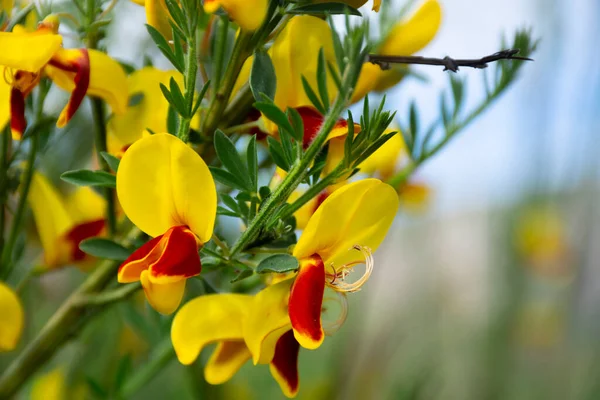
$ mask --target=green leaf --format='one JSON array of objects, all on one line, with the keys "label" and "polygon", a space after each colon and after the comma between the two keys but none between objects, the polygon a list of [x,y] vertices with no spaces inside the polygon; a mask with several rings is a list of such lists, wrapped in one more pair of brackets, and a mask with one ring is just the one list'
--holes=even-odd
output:
[{"label": "green leaf", "polygon": [[287,116],[292,122],[294,133],[294,139],[299,143],[303,143],[304,133],[304,124],[301,116],[298,111],[294,108],[288,108],[286,112]]},{"label": "green leaf", "polygon": [[183,59],[178,59],[175,55],[171,49],[170,45],[160,32],[150,25],[146,24],[146,27],[150,35],[157,46],[162,53],[175,67],[179,72],[183,73],[185,69]]},{"label": "green leaf", "polygon": [[280,109],[275,104],[267,102],[256,102],[253,106],[259,111],[264,114],[267,118],[277,124],[279,128],[284,130],[291,135],[294,135],[294,130],[286,114]]},{"label": "green leaf", "polygon": [[257,273],[281,273],[298,270],[299,264],[298,260],[294,257],[288,254],[277,254],[266,258],[261,261],[257,267],[256,270]]},{"label": "green leaf", "polygon": [[248,171],[249,175],[252,185],[253,192],[255,192],[257,188],[258,184],[258,163],[257,158],[256,139],[256,135],[253,135],[250,140],[247,147],[246,155]]},{"label": "green leaf", "polygon": [[214,179],[227,186],[234,189],[242,190],[247,190],[245,184],[239,180],[238,176],[233,174],[228,171],[215,167],[209,166],[209,168]]},{"label": "green leaf", "polygon": [[103,158],[107,163],[112,171],[116,173],[118,169],[120,163],[120,159],[106,152],[100,152],[100,153]]},{"label": "green leaf", "polygon": [[346,14],[358,16],[363,16],[358,10],[343,3],[338,3],[332,2],[330,3],[313,4],[296,7],[292,9],[287,11],[286,13],[291,14],[305,14],[321,16],[328,15],[342,14]]},{"label": "green leaf", "polygon": [[244,269],[241,271],[239,273],[235,278],[230,281],[230,283],[235,283],[247,278],[251,277],[254,273],[252,269],[248,268],[246,269]]},{"label": "green leaf", "polygon": [[327,76],[326,63],[323,48],[321,48],[319,52],[317,68],[317,80],[318,88],[321,100],[324,107],[327,112],[329,109],[329,98],[327,86]]},{"label": "green leaf", "polygon": [[116,188],[116,177],[108,172],[102,171],[95,171],[83,169],[79,170],[74,170],[65,172],[61,175],[61,179],[69,183],[79,186],[90,186],[103,187]]},{"label": "green leaf", "polygon": [[301,78],[303,87],[307,96],[311,102],[312,102],[314,107],[323,115],[325,115],[326,111],[325,107],[321,102],[316,94],[304,76],[302,74]]},{"label": "green leaf", "polygon": [[109,239],[94,237],[82,241],[79,245],[79,249],[86,253],[99,258],[121,261],[126,260],[131,254],[133,252],[119,244]]},{"label": "green leaf", "polygon": [[275,139],[268,135],[267,139],[269,151],[276,165],[286,171],[289,171],[290,167],[291,167],[284,153],[284,151],[280,143]]},{"label": "green leaf", "polygon": [[238,182],[242,184],[244,190],[252,191],[253,187],[251,179],[248,172],[247,166],[243,162],[237,151],[236,147],[233,143],[221,130],[217,130],[214,135],[214,147],[217,155],[224,167],[230,172],[236,176]]},{"label": "green leaf", "polygon": [[167,117],[167,132],[175,136],[176,136],[178,129],[179,123],[179,119],[177,116],[177,112],[173,106],[169,105]]},{"label": "green leaf", "polygon": [[255,52],[249,82],[250,88],[255,99],[259,102],[261,93],[265,95],[272,100],[274,99],[276,91],[276,78],[274,66],[268,53],[261,51]]},{"label": "green leaf", "polygon": [[267,186],[263,186],[259,188],[259,195],[261,200],[264,201],[271,195],[271,189]]}]

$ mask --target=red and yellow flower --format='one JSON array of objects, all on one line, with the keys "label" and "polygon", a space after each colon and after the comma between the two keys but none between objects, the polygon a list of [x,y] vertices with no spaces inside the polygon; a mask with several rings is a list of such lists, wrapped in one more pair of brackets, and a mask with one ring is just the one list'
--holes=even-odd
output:
[{"label": "red and yellow flower", "polygon": [[3,68],[3,78],[0,82],[0,118],[0,124],[4,125],[9,115],[13,137],[18,140],[22,135],[27,125],[25,117],[25,99],[40,81],[44,72],[58,85],[71,93],[70,99],[58,118],[57,127],[64,127],[77,110],[86,94],[103,98],[111,107],[115,113],[123,113],[127,105],[127,89],[126,76],[119,64],[104,53],[95,50],[62,48],[62,38],[58,33],[59,22],[57,17],[50,16],[41,22],[35,32],[25,32],[24,28],[16,27],[13,32],[0,32],[0,46],[3,50],[0,54],[0,64]]},{"label": "red and yellow flower", "polygon": [[[315,349],[323,342],[325,334],[321,322],[323,295],[326,286],[343,293],[359,290],[369,276],[373,266],[371,255],[383,240],[392,222],[398,206],[397,196],[393,188],[374,178],[347,184],[327,198],[311,218],[292,253],[301,263],[296,276],[267,287],[254,296],[241,294],[218,294],[199,297],[187,303],[174,318],[171,333],[174,348],[181,363],[190,365],[208,343],[218,344],[205,369],[205,377],[209,383],[218,384],[229,380],[250,357],[254,364],[269,364],[271,372],[287,397],[295,397],[299,387],[297,360],[300,347]],[[364,263],[368,266],[365,275],[354,283],[348,283],[344,279],[355,264]],[[366,260],[358,259],[355,248],[360,248],[366,256]]]},{"label": "red and yellow flower", "polygon": [[118,279],[121,283],[141,281],[148,301],[156,310],[164,314],[172,313],[179,305],[184,293],[186,279],[199,274],[202,269],[198,249],[211,238],[216,215],[217,199],[215,185],[209,170],[200,156],[178,138],[164,132],[137,140],[124,154],[117,173],[117,195],[127,217],[140,229],[153,238],[133,253],[119,268]]},{"label": "red and yellow flower", "polygon": [[36,172],[33,176],[28,197],[28,201],[32,211],[44,253],[43,268],[54,268],[73,264],[82,265],[90,258],[79,249],[79,244],[82,240],[99,235],[104,231],[105,225],[104,213],[105,207],[105,199],[89,187],[79,187],[67,196],[63,196],[50,182],[46,176]]},{"label": "red and yellow flower", "polygon": [[24,321],[24,315],[23,308],[19,299],[15,293],[11,288],[1,281],[0,282],[0,352],[10,351],[16,348],[22,333]]}]

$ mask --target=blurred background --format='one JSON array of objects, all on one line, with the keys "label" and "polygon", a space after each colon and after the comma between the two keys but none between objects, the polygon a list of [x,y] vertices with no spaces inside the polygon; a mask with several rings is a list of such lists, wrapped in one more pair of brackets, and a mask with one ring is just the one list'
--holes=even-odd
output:
[{"label": "blurred background", "polygon": [[[524,66],[521,77],[505,95],[417,173],[416,181],[430,188],[428,203],[415,210],[403,210],[376,257],[375,271],[363,291],[349,296],[349,316],[344,326],[316,352],[300,351],[301,399],[600,399],[600,245],[599,181],[600,79],[598,39],[600,35],[600,3],[596,0],[507,0],[501,1],[443,0],[443,24],[436,38],[421,54],[434,57],[476,58],[499,50],[502,33],[509,38],[518,28],[531,27],[535,38],[542,38],[533,62]],[[132,368],[108,357],[117,347],[134,365],[143,365],[161,331],[168,331],[168,320],[143,321],[127,307],[118,306],[86,330],[82,342],[68,346],[44,372],[60,368],[69,373],[83,367],[86,388],[74,398],[108,397],[95,377],[111,382],[116,369]],[[211,388],[202,381],[201,363],[186,370],[174,360],[133,398],[280,399],[282,394],[266,368],[247,365],[226,385]],[[116,25],[107,38],[108,49],[113,57],[140,67],[144,56],[167,68],[144,29],[144,9],[123,0],[116,7]],[[449,88],[447,74],[439,68],[417,67],[429,82],[409,78],[388,94],[387,108],[399,110],[400,119],[408,115],[409,104],[414,98],[424,122],[438,118],[440,90]],[[40,322],[26,327],[30,335],[37,331],[70,289],[55,286],[66,279],[62,270],[45,278],[28,296],[46,296],[49,302],[38,310]],[[70,158],[60,157],[62,151],[91,148],[91,137],[66,130],[43,162],[46,170],[58,172],[79,166],[63,164]],[[461,69],[460,74],[468,79],[466,108],[479,102],[484,92],[480,70]],[[69,272],[70,281],[81,280],[81,273]],[[37,382],[53,381],[41,374]],[[70,126],[86,126],[82,120]]]}]

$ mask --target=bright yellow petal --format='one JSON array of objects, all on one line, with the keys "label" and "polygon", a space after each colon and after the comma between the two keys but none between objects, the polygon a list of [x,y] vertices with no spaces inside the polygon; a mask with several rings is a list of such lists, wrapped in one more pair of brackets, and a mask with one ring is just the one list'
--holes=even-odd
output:
[{"label": "bright yellow petal", "polygon": [[0,12],[4,12],[7,18],[11,18],[12,10],[14,6],[14,0],[1,0],[0,3]]},{"label": "bright yellow petal", "polygon": [[172,314],[180,304],[185,291],[186,278],[172,283],[158,284],[152,283],[149,278],[149,270],[145,270],[141,272],[140,279],[143,288],[147,299],[150,305],[157,311],[162,314],[167,315]]},{"label": "bright yellow petal", "polygon": [[256,30],[263,22],[266,16],[268,5],[268,0],[204,0],[204,10],[208,13],[213,13],[221,6],[226,10],[230,18],[236,22],[242,29],[249,31]]},{"label": "bright yellow petal", "polygon": [[217,201],[215,185],[209,169],[198,154],[176,137],[165,133],[158,133],[137,141],[127,151],[121,160],[117,176],[117,194],[123,209],[129,219],[143,231],[153,237],[163,234],[171,227],[185,225],[198,236],[201,242],[206,243],[211,239],[216,213],[216,205]]},{"label": "bright yellow petal", "polygon": [[0,352],[13,350],[18,344],[23,329],[24,319],[24,312],[20,300],[12,289],[4,283],[0,281]]},{"label": "bright yellow petal", "polygon": [[0,129],[3,129],[10,120],[11,111],[10,108],[10,101],[11,87],[4,79],[0,78]]},{"label": "bright yellow petal", "polygon": [[378,50],[378,54],[389,55],[410,55],[424,48],[435,36],[441,24],[441,6],[437,0],[426,0],[416,12],[412,16],[405,20],[401,21],[395,25],[381,46]]},{"label": "bright yellow petal", "polygon": [[[386,180],[394,174],[396,167],[401,159],[402,158],[407,156],[406,148],[401,134],[398,132],[393,136],[373,154],[359,165],[361,172],[372,175],[378,173],[381,179]],[[383,133],[390,133],[399,130],[395,129],[389,128]]]},{"label": "bright yellow petal", "polygon": [[66,197],[66,209],[70,212],[72,219],[75,224],[87,221],[97,220],[104,218],[106,204],[106,200],[102,196],[92,189],[88,187],[79,187]]},{"label": "bright yellow petal", "polygon": [[145,0],[131,0],[133,3],[143,6],[145,5]]},{"label": "bright yellow petal", "polygon": [[293,255],[300,259],[308,257],[314,254],[319,254],[322,258],[326,267],[333,265],[337,267],[356,260],[356,250],[349,250],[355,245],[365,246],[375,251],[384,238],[393,221],[398,208],[398,196],[392,187],[376,179],[366,179],[346,185],[337,190],[322,203],[310,220],[294,249]]},{"label": "bright yellow petal", "polygon": [[183,77],[178,71],[164,71],[151,67],[145,67],[132,73],[128,78],[129,97],[141,96],[141,100],[135,105],[128,107],[125,114],[112,116],[108,123],[108,144],[110,154],[120,155],[124,148],[142,137],[147,128],[154,133],[167,132],[167,117],[169,105],[160,88],[161,83],[169,87],[169,80],[173,77],[179,85],[183,88]]},{"label": "bright yellow petal", "polygon": [[[111,108],[114,113],[119,114],[124,114],[127,108],[129,96],[127,80],[127,76],[119,63],[106,54],[100,51],[88,49],[90,68],[89,86],[87,91],[87,95],[99,97],[105,101]],[[75,85],[74,81],[75,73],[63,70],[52,66],[48,66],[45,71],[55,83],[64,90],[71,92],[75,89]],[[75,60],[80,57],[81,49],[66,49],[57,53],[56,57],[60,57],[60,61],[67,63],[71,60]]]},{"label": "bright yellow petal", "polygon": [[30,400],[64,400],[66,397],[66,379],[65,374],[62,368],[57,368],[36,378],[34,381],[31,393]]},{"label": "bright yellow petal", "polygon": [[240,294],[213,294],[198,297],[188,302],[178,311],[173,320],[171,328],[171,338],[175,352],[180,362],[185,365],[189,365],[195,361],[205,345],[215,342],[239,340],[243,339],[242,323],[252,302],[252,296]]},{"label": "bright yellow petal", "polygon": [[267,287],[255,295],[250,311],[244,323],[244,338],[252,356],[254,364],[265,364],[270,362],[273,358],[277,341],[284,333],[291,329],[291,324],[288,313],[288,302],[291,284],[293,280],[288,280]]},{"label": "bright yellow petal", "polygon": [[356,103],[364,97],[370,92],[374,90],[376,86],[378,81],[383,75],[386,71],[382,71],[378,65],[373,64],[369,62],[363,63],[363,65],[354,91],[351,98],[351,103]]},{"label": "bright yellow petal", "polygon": [[381,0],[374,0],[372,10],[376,12],[380,12],[379,11],[381,4]]},{"label": "bright yellow petal", "polygon": [[[316,78],[317,62],[317,56],[321,48],[323,48],[325,59],[335,65],[335,55],[330,27],[326,21],[316,17],[306,15],[293,17],[277,38],[269,51],[275,68],[277,80],[277,88],[275,98],[275,104],[284,110],[288,107],[295,108],[312,105],[303,88],[301,77],[303,74],[313,89],[317,88]],[[327,86],[330,100],[334,100],[337,94],[337,89],[333,80],[328,72]]]},{"label": "bright yellow petal", "polygon": [[45,176],[38,173],[34,173],[31,184],[28,199],[30,205],[44,251],[45,263],[51,267],[63,264],[66,260],[69,249],[60,239],[74,226],[74,222],[69,212],[61,195]]},{"label": "bright yellow petal", "polygon": [[165,0],[148,0],[144,2],[145,6],[146,16],[147,23],[153,27],[161,33],[168,41],[172,40],[172,29],[169,23],[169,12],[166,6]]},{"label": "bright yellow petal", "polygon": [[235,341],[224,341],[219,343],[207,363],[204,372],[206,381],[212,385],[221,384],[229,380],[252,356],[243,340],[237,340]]},{"label": "bright yellow petal", "polygon": [[30,72],[38,72],[49,62],[52,57],[59,49],[62,43],[62,36],[53,34],[27,33],[0,32],[0,47],[2,50],[0,53],[0,66],[4,66],[17,70],[22,70]]}]

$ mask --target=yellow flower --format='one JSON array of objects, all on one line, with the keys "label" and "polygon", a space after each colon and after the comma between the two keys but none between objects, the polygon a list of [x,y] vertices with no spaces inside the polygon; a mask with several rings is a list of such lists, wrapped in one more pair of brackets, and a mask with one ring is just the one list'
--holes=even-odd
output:
[{"label": "yellow flower", "polygon": [[228,13],[229,17],[239,25],[243,30],[252,31],[260,27],[264,20],[265,19],[268,7],[268,0],[204,0],[204,10],[208,13],[213,13],[221,7]]},{"label": "yellow flower", "polygon": [[28,199],[44,251],[44,265],[49,268],[84,262],[88,257],[78,247],[82,240],[99,235],[103,232],[105,225],[104,215],[105,201],[101,196],[88,187],[82,187],[78,188],[68,196],[63,197],[45,176],[39,173],[34,173],[31,184]]},{"label": "yellow flower", "polygon": [[399,163],[404,159],[406,159],[408,155],[402,136],[397,129],[389,128],[384,131],[384,135],[393,132],[399,132],[394,135],[382,146],[369,157],[359,165],[360,171],[371,176],[376,175],[383,180],[387,180],[395,173]]},{"label": "yellow flower", "polygon": [[66,398],[67,391],[65,379],[66,380],[65,373],[62,368],[55,368],[55,369],[36,378],[33,384],[30,399],[33,400],[62,400]]},{"label": "yellow flower", "polygon": [[[441,21],[441,8],[438,0],[425,0],[418,10],[410,17],[397,23],[392,29],[375,53],[383,55],[410,55],[422,49],[433,39],[439,28]],[[368,62],[363,65],[351,102],[356,102],[372,91],[383,91],[397,84],[403,78],[403,73],[397,69],[384,71],[377,65]]]},{"label": "yellow flower", "polygon": [[17,345],[22,333],[24,321],[24,312],[20,300],[12,289],[4,283],[0,281],[0,352],[9,351],[13,350]]},{"label": "yellow flower", "polygon": [[119,283],[141,281],[148,301],[156,310],[164,314],[170,314],[178,307],[184,294],[186,278],[200,274],[201,266],[198,248],[211,239],[216,215],[217,200],[215,185],[209,170],[201,157],[179,139],[166,133],[159,133],[138,140],[125,153],[121,161],[117,175],[117,195],[127,217],[140,229],[153,238],[137,250],[121,265],[118,275]]},{"label": "yellow flower", "polygon": [[[325,285],[341,292],[357,291],[367,279],[372,269],[371,252],[379,246],[391,224],[398,206],[398,200],[393,188],[375,179],[368,179],[344,186],[326,199],[310,219],[293,252],[300,262],[300,268],[295,278],[282,281],[267,287],[254,296],[239,294],[218,294],[199,297],[187,303],[174,318],[171,333],[174,348],[181,363],[190,365],[208,343],[218,344],[205,369],[205,377],[209,383],[218,384],[229,380],[250,357],[254,364],[269,364],[271,372],[286,396],[295,397],[299,387],[297,360],[300,346],[311,349],[319,347],[325,337],[320,319]],[[357,246],[366,254],[367,273],[355,283],[346,283],[344,278],[354,264],[361,263],[353,249]]]},{"label": "yellow flower", "polygon": [[161,83],[168,87],[172,77],[183,88],[183,76],[177,71],[162,71],[153,67],[144,67],[128,76],[129,97],[141,95],[141,100],[136,104],[128,107],[126,113],[121,115],[115,115],[108,121],[108,148],[110,153],[117,156],[121,156],[129,146],[149,132],[167,132],[167,118],[169,105],[160,88]]},{"label": "yellow flower", "polygon": [[[5,125],[9,114],[13,138],[20,139],[26,127],[25,112],[25,99],[39,82],[44,72],[62,88],[72,93],[67,105],[62,111],[57,122],[57,127],[63,127],[72,117],[87,94],[104,98],[116,113],[124,113],[127,103],[126,76],[119,64],[105,54],[95,50],[79,49],[62,49],[62,36],[57,34],[59,23],[57,16],[49,16],[40,24],[35,32],[25,32],[21,29],[17,29],[13,32],[0,32],[0,46],[3,50],[0,54],[0,66],[4,67],[3,76],[6,84],[0,90],[0,117],[4,118],[0,124]],[[11,87],[9,92],[7,86]]]}]

